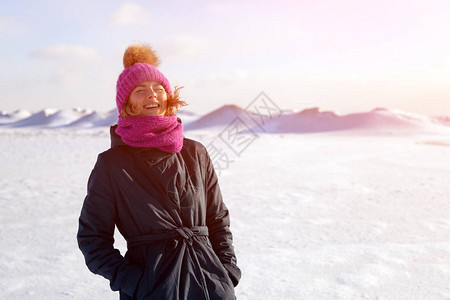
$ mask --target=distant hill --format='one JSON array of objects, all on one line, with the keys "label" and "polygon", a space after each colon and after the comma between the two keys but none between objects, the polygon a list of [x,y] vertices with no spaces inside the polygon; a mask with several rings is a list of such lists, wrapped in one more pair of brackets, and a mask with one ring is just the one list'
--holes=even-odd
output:
[{"label": "distant hill", "polygon": [[[248,112],[236,105],[225,105],[202,116],[188,111],[182,110],[176,114],[182,121],[185,131],[198,130],[221,131],[238,118],[241,124],[245,125],[246,130],[250,130],[259,133],[307,133],[341,131],[346,131],[378,133],[450,133],[450,117],[444,116],[435,117],[386,108],[376,108],[368,112],[362,112],[343,115],[339,115],[331,111],[321,111],[318,107],[308,108],[298,112],[291,110],[270,117]],[[86,109],[52,109],[49,108],[33,113],[20,109],[10,113],[4,111],[0,111],[0,128],[78,128],[83,129],[110,126],[116,124],[118,115],[116,108],[106,112],[99,112]]]},{"label": "distant hill", "polygon": [[[77,108],[71,109],[57,109],[47,108],[34,113],[23,110],[18,110],[11,113],[4,111],[0,111],[0,126],[7,128],[20,128],[24,127],[37,128],[91,128],[107,126],[111,126],[117,123],[118,113],[115,108],[107,112],[99,112],[86,109],[81,109]],[[182,120],[183,125],[189,124],[191,122],[198,119],[200,116],[195,113],[184,110],[177,112],[177,116]]]},{"label": "distant hill", "polygon": [[92,112],[67,125],[67,127],[76,128],[86,128],[106,126],[111,126],[117,123],[117,116],[118,114],[116,108],[106,113],[96,112]]},{"label": "distant hill", "polygon": [[255,126],[255,122],[251,118],[245,111],[244,109],[236,105],[225,105],[205,115],[185,126],[185,130],[195,130],[213,127],[218,128],[226,128],[227,125],[233,122],[236,118],[240,118],[247,126],[251,128]]},{"label": "distant hill", "polygon": [[79,110],[75,109],[69,110],[63,110],[51,109],[47,108],[36,113],[30,116],[10,124],[11,127],[53,127],[53,128],[66,126],[87,114],[88,111]]},{"label": "distant hill", "polygon": [[32,113],[28,111],[24,110],[16,110],[16,111],[9,113],[5,111],[0,111],[0,125],[3,125],[13,123],[17,121],[28,117],[31,116]]},{"label": "distant hill", "polygon": [[447,119],[439,117],[433,117],[411,113],[399,110],[383,108],[377,108],[369,112],[365,112],[342,115],[338,115],[333,112],[327,111],[322,112],[317,108],[311,108],[295,113],[288,113],[268,121],[265,127],[258,132],[277,133],[307,133],[337,131],[354,131],[359,132],[363,131],[377,133],[407,133],[430,132],[450,132],[450,124]]}]

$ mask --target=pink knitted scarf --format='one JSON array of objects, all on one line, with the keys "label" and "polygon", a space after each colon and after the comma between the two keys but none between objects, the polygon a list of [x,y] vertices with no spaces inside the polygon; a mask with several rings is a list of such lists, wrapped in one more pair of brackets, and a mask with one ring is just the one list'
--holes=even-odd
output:
[{"label": "pink knitted scarf", "polygon": [[175,153],[181,151],[183,144],[183,127],[181,123],[179,123],[176,116],[161,116],[137,116],[122,118],[120,115],[118,121],[118,126],[115,131],[122,139],[125,144],[136,147],[154,147],[166,152],[170,152]]}]

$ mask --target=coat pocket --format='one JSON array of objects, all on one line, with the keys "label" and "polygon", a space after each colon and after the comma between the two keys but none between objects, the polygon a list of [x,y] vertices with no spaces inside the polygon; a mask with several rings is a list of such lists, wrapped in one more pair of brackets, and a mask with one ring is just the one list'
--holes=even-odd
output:
[{"label": "coat pocket", "polygon": [[233,284],[227,270],[224,266],[215,252],[210,241],[208,237],[198,237],[198,239],[204,245],[205,252],[204,257],[205,255],[205,264],[204,269],[213,277],[228,284]]},{"label": "coat pocket", "polygon": [[201,263],[205,277],[211,299],[235,299],[234,286],[232,281],[226,269],[218,257],[215,253],[209,241],[205,241],[199,242],[202,244],[203,252],[199,259]]}]

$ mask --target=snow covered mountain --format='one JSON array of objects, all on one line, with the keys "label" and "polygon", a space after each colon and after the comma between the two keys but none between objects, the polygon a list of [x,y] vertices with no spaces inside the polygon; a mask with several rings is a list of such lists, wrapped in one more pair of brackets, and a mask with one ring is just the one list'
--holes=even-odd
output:
[{"label": "snow covered mountain", "polygon": [[0,111],[0,125],[3,125],[12,123],[17,121],[18,120],[31,116],[31,112],[24,110],[16,110],[16,111],[9,113],[5,111]]},{"label": "snow covered mountain", "polygon": [[306,133],[350,130],[357,131],[395,133],[430,132],[436,131],[439,132],[446,131],[450,132],[450,124],[446,118],[440,117],[432,117],[424,115],[416,114],[394,109],[381,108],[377,108],[369,112],[354,113],[345,115],[338,115],[333,112],[325,111],[319,111],[319,108],[310,108],[297,113],[292,113],[284,114],[279,117],[269,120],[263,130],[258,130],[270,133]]},{"label": "snow covered mountain", "polygon": [[191,123],[184,128],[187,130],[194,130],[208,128],[213,127],[221,129],[225,128],[229,124],[235,119],[239,118],[247,124],[252,124],[254,127],[254,123],[244,109],[236,105],[225,105],[201,117]]},{"label": "snow covered mountain", "polygon": [[[0,128],[44,128],[48,129],[63,128],[81,128],[79,129],[102,127],[108,127],[117,123],[118,114],[116,109],[113,109],[107,112],[100,112],[87,109],[73,108],[75,109],[57,109],[47,108],[34,113],[23,110],[18,110],[11,113],[4,111],[0,111]],[[181,111],[176,114],[181,118],[184,125],[188,124],[199,117],[196,113]]]},{"label": "snow covered mountain", "polygon": [[60,110],[47,108],[31,115],[30,116],[9,124],[12,127],[47,127],[54,128],[67,126],[89,113],[89,110],[80,110],[76,109],[68,110]]},{"label": "snow covered mountain", "polygon": [[[185,131],[202,130],[222,130],[238,118],[247,129],[260,133],[306,133],[340,131],[346,131],[380,133],[408,133],[427,132],[450,133],[450,117],[446,116],[433,117],[390,108],[376,108],[368,112],[361,112],[343,115],[339,115],[331,111],[322,111],[317,107],[305,109],[299,112],[285,110],[281,114],[263,115],[248,111],[236,105],[225,105],[202,116],[192,112],[182,110],[176,114],[182,119]],[[0,128],[64,128],[81,129],[111,126],[117,122],[117,111],[113,109],[107,112],[99,112],[86,109],[52,109],[49,108],[33,113],[20,109],[10,113],[4,111],[0,111]]]}]

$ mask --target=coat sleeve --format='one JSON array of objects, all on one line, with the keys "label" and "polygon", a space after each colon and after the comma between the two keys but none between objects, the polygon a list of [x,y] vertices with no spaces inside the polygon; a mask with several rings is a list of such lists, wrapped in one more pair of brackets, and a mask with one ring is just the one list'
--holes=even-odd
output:
[{"label": "coat sleeve", "polygon": [[114,195],[111,188],[111,182],[103,158],[99,155],[95,166],[91,173],[88,182],[88,190],[82,208],[79,220],[79,227],[77,237],[79,247],[85,258],[86,264],[90,271],[106,278],[110,281],[110,288],[115,291],[120,290],[129,295],[134,296],[136,292],[138,284],[143,274],[143,270],[140,266],[132,264],[125,258],[121,255],[119,251],[113,247],[116,211]]},{"label": "coat sleeve", "polygon": [[234,285],[237,286],[241,277],[241,271],[237,265],[237,261],[232,243],[232,234],[229,227],[230,223],[229,211],[223,202],[223,200],[218,181],[212,162],[208,154],[205,149],[206,155],[206,185],[207,207],[207,224],[209,231],[210,240],[213,247],[214,251],[227,271]]}]

